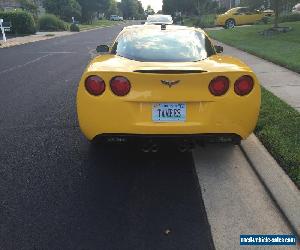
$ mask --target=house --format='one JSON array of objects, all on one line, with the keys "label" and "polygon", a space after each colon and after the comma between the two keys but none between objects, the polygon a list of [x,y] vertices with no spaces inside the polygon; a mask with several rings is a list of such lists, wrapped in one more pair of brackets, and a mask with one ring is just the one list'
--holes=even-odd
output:
[{"label": "house", "polygon": [[[6,11],[18,9],[22,8],[22,5],[19,0],[0,0],[0,10],[2,10]],[[38,8],[38,14],[41,15],[45,13],[45,9],[43,7],[43,0],[34,0],[33,2]]]},{"label": "house", "polygon": [[241,0],[213,0],[216,1],[218,3],[219,7],[225,7],[227,9],[231,9],[231,8],[239,6],[241,2]]},{"label": "house", "polygon": [[0,0],[0,9],[2,9],[7,10],[20,8],[21,6],[20,2],[16,0]]}]

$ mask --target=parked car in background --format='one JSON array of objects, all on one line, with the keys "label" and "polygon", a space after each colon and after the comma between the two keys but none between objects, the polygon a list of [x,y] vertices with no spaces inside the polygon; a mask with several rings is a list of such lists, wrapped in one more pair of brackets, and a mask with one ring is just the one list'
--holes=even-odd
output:
[{"label": "parked car in background", "polygon": [[117,15],[111,15],[110,18],[111,21],[123,21],[123,17],[121,17]]},{"label": "parked car in background", "polygon": [[256,10],[251,10],[250,8],[244,7],[236,7],[238,8],[233,8],[227,11],[227,12],[216,17],[216,22],[214,23],[218,26],[221,26],[225,28],[233,28],[238,25],[252,24],[258,21],[264,20],[262,19],[271,15],[271,17],[274,13],[272,14],[272,10],[269,10],[265,12],[264,11]]},{"label": "parked car in background", "polygon": [[164,24],[169,24],[169,25],[173,24],[173,19],[171,15],[149,15],[147,18],[147,20],[145,24],[155,24],[159,25]]},{"label": "parked car in background", "polygon": [[296,13],[300,14],[300,3],[297,4],[293,7],[292,12],[298,14]]}]

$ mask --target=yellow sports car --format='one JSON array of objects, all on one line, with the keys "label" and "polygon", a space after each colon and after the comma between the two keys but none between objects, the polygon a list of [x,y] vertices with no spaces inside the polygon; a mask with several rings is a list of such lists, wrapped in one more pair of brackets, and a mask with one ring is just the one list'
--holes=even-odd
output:
[{"label": "yellow sports car", "polygon": [[243,7],[236,7],[238,8],[233,8],[229,10],[225,13],[218,16],[217,17],[215,23],[217,26],[221,26],[225,28],[233,28],[238,25],[252,24],[258,21],[260,21],[264,18],[272,15],[272,10],[266,11],[267,12],[255,10],[250,10],[249,8]]},{"label": "yellow sports car", "polygon": [[97,51],[103,54],[93,59],[87,67],[79,84],[77,99],[77,108],[80,127],[84,135],[90,140],[98,137],[111,141],[121,141],[131,136],[152,138],[161,137],[192,138],[223,137],[231,139],[236,143],[250,135],[256,126],[260,107],[260,85],[254,73],[247,65],[235,58],[218,54],[224,49],[219,46],[214,46],[204,30],[189,27],[170,25],[137,25],[124,28],[119,35],[110,49],[106,44],[98,46]]}]

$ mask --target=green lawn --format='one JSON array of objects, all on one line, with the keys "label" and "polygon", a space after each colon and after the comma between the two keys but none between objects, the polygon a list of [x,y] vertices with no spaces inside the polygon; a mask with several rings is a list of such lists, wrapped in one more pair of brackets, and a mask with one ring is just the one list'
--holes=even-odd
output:
[{"label": "green lawn", "polygon": [[300,113],[271,93],[263,88],[262,91],[262,103],[260,116],[255,133],[264,145],[290,177],[300,189]]},{"label": "green lawn", "polygon": [[104,19],[106,20],[100,20],[96,21],[91,24],[79,24],[80,30],[94,29],[95,28],[106,26],[110,26],[120,23],[119,21],[112,21],[108,20]]},{"label": "green lawn", "polygon": [[220,30],[208,31],[208,34],[213,38],[226,44],[231,45],[238,48],[253,54],[300,73],[300,21],[295,22],[290,22],[281,24],[281,26],[288,26],[293,28],[293,30],[287,33],[283,33],[274,35],[269,37],[263,36],[257,33],[272,26],[270,25],[256,25],[244,27],[238,27],[233,29],[227,30],[224,29]]}]

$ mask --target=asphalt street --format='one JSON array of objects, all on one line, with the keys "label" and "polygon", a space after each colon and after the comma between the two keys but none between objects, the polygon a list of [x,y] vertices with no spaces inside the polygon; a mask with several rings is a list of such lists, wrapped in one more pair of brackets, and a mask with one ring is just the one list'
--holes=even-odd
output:
[{"label": "asphalt street", "polygon": [[84,69],[97,45],[110,43],[122,28],[121,25],[25,45],[0,50],[0,233],[0,249],[184,249],[214,249],[211,232],[196,172],[192,153],[179,153],[171,144],[156,154],[144,154],[136,146],[111,146],[107,147],[92,145],[82,136],[78,126],[75,101],[78,82]]}]

